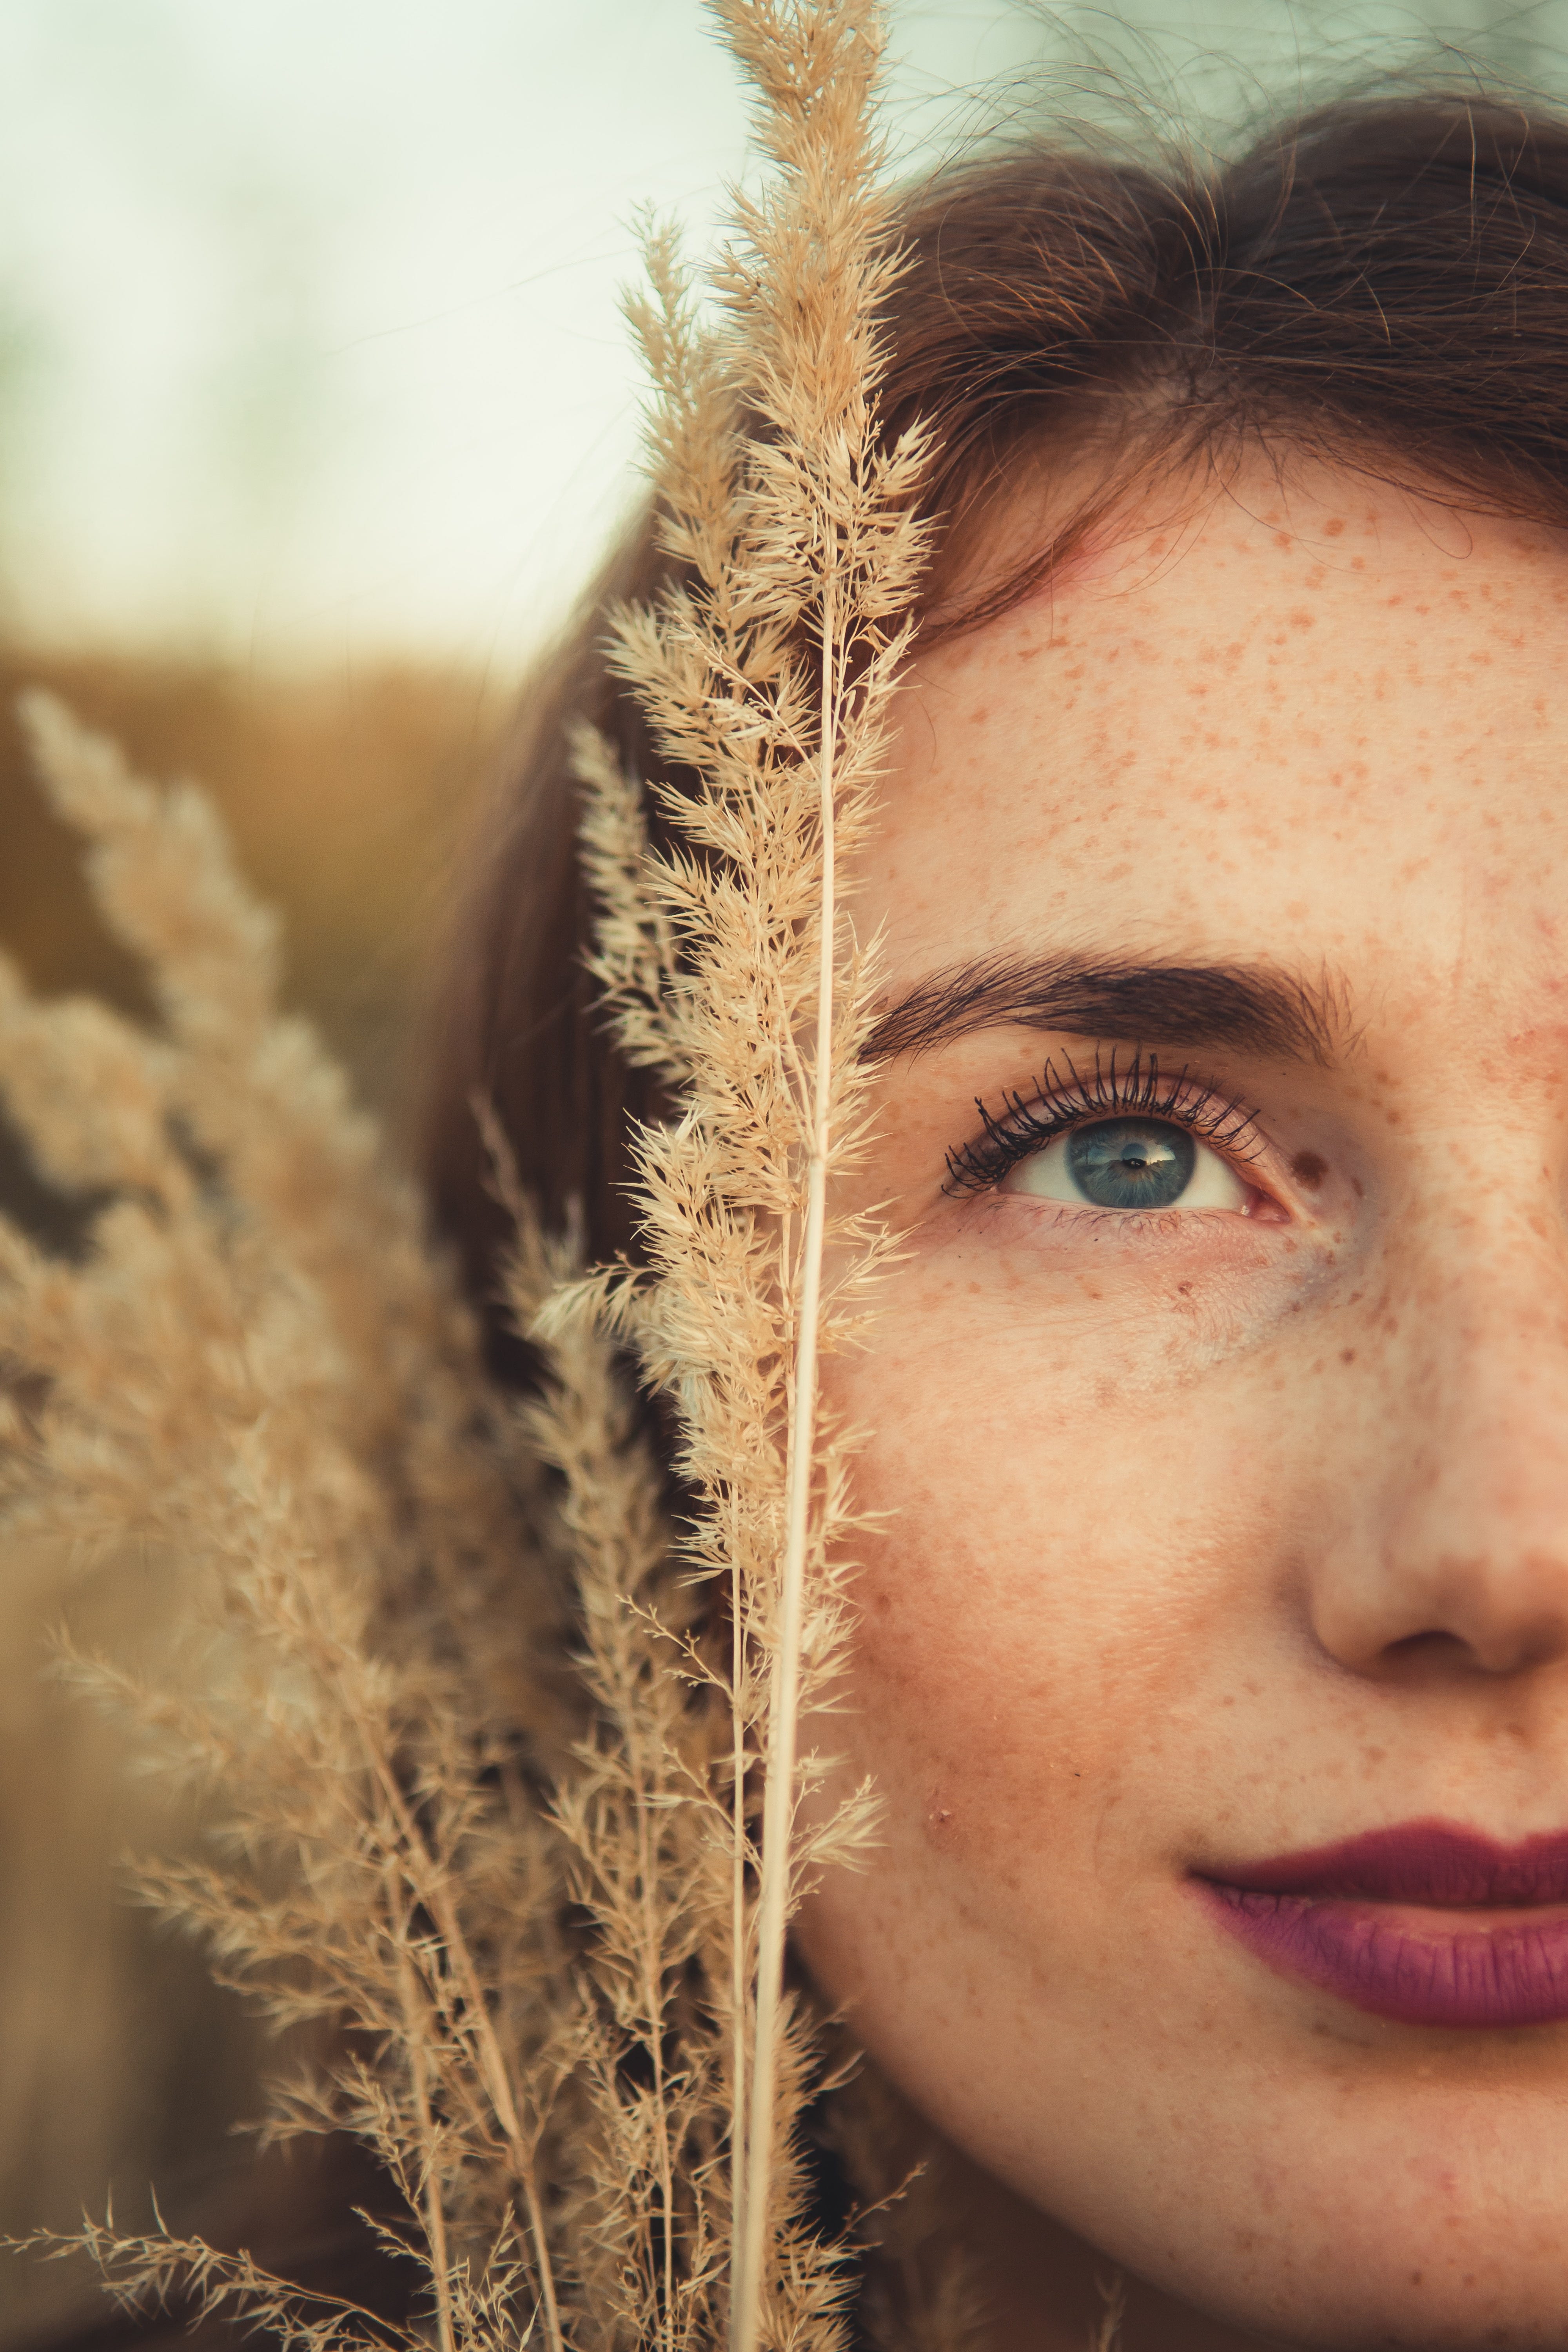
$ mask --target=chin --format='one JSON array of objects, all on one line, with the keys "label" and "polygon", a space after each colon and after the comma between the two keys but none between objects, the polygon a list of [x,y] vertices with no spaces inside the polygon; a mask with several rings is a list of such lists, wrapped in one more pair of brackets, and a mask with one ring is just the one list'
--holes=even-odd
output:
[{"label": "chin", "polygon": [[1377,2352],[1377,2347],[1407,2347],[1415,2352],[1500,2352],[1500,2347],[1518,2347],[1518,2352],[1562,2352],[1568,2340],[1562,2256],[1511,2259],[1509,2242],[1469,2243],[1463,2238],[1440,2245],[1420,2240],[1389,2250],[1384,2261],[1365,2271],[1349,2266],[1313,2284],[1297,2276],[1289,2292],[1248,2291],[1205,2296],[1175,2293],[1194,2313],[1234,2328],[1244,2341],[1268,2347],[1335,2347],[1335,2352]]},{"label": "chin", "polygon": [[[1075,2218],[1087,2242],[1187,2312],[1234,2328],[1244,2344],[1337,2347],[1342,2352],[1401,2346],[1421,2352],[1568,2347],[1568,2284],[1561,2218],[1568,2207],[1568,2136],[1553,2117],[1490,2166],[1471,2170],[1454,2161],[1468,2121],[1470,2144],[1497,2145],[1496,2116],[1480,2098],[1468,2116],[1449,2111],[1436,2134],[1431,2113],[1387,2110],[1368,2135],[1347,2124],[1331,2142],[1310,2145],[1295,2162],[1257,2144],[1188,2156],[1184,2186],[1179,2149],[1164,2158],[1178,2178],[1175,2193],[1135,2212],[1113,2195],[1099,2214],[1078,2208]],[[1177,2332],[1181,2352],[1207,2339]],[[1353,2116],[1358,2094],[1347,2085],[1346,2109]],[[1060,2195],[1054,2179],[1038,2189]]]}]

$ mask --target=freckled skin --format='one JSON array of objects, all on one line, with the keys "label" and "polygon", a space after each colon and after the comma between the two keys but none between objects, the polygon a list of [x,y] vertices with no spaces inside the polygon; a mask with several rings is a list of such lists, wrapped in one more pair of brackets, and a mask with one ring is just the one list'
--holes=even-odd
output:
[{"label": "freckled skin", "polygon": [[860,1544],[862,1616],[849,1712],[819,1735],[884,1794],[884,1840],[865,1871],[828,1878],[802,1919],[805,1958],[890,2074],[975,2167],[963,2221],[996,2298],[993,2352],[1083,2344],[1106,2255],[1134,2274],[1125,2352],[1258,2346],[1563,2347],[1568,2339],[1568,2025],[1468,2034],[1391,2024],[1268,1970],[1210,1924],[1187,1874],[1437,1814],[1509,1840],[1568,1826],[1568,726],[1560,684],[1568,634],[1568,546],[1545,530],[1447,514],[1356,479],[1300,468],[1283,495],[1271,470],[1211,504],[1156,561],[1134,530],[1037,601],[921,661],[907,689],[885,825],[859,878],[857,921],[887,926],[890,986],[996,949],[1122,953],[1337,974],[1350,1025],[1335,1066],[1164,1054],[1256,1112],[1259,1152],[1245,1171],[1268,1212],[1118,1219],[1015,1192],[944,1195],[944,1154],[974,1139],[975,1103],[1036,1090],[1047,1056],[1093,1044],[995,1028],[900,1063],[881,1083],[878,1139],[853,1191],[911,1229],[868,1349],[829,1366],[833,1402],[873,1434],[858,1463],[860,1499],[891,1517]]}]

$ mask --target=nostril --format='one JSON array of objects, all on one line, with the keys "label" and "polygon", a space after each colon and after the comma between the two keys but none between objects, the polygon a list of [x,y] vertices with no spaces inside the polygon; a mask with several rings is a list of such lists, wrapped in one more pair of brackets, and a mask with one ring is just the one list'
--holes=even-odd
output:
[{"label": "nostril", "polygon": [[1426,1629],[1388,1643],[1382,1654],[1383,1666],[1402,1680],[1456,1675],[1507,1675],[1532,1671],[1553,1662],[1568,1650],[1568,1624],[1557,1617],[1544,1617],[1469,1635],[1442,1628]]},{"label": "nostril", "polygon": [[1451,1631],[1435,1628],[1407,1635],[1387,1643],[1383,1654],[1385,1664],[1415,1673],[1428,1669],[1476,1672],[1481,1669],[1481,1663],[1469,1642]]},{"label": "nostril", "polygon": [[1398,1684],[1512,1676],[1552,1667],[1568,1656],[1568,1554],[1562,1495],[1531,1477],[1539,1448],[1520,1466],[1505,1509],[1499,1498],[1499,1464],[1488,1458],[1486,1478],[1460,1478],[1458,1445],[1450,1451],[1451,1479],[1403,1485],[1383,1526],[1344,1531],[1303,1564],[1311,1632],[1325,1654],[1355,1675]]},{"label": "nostril", "polygon": [[1389,1658],[1397,1660],[1437,1654],[1447,1652],[1460,1655],[1468,1654],[1469,1644],[1454,1633],[1436,1628],[1407,1635],[1389,1643],[1385,1654]]}]

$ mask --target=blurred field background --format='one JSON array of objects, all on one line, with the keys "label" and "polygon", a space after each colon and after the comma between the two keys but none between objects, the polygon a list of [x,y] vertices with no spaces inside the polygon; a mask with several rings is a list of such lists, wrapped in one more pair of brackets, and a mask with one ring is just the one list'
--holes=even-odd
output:
[{"label": "blurred field background", "polygon": [[[10,709],[22,684],[49,684],[153,772],[200,775],[227,811],[253,879],[287,914],[293,1002],[314,1013],[396,1136],[410,1094],[412,1023],[465,815],[495,768],[520,678],[636,496],[637,383],[616,300],[635,263],[631,213],[647,199],[706,228],[725,176],[747,168],[743,109],[692,0],[0,0],[0,943],[41,990],[89,988],[141,1011],[140,978],[91,922],[69,841],[37,805]],[[252,2105],[257,2049],[234,2005],[207,1989],[198,1958],[124,1904],[117,1858],[187,1828],[127,1766],[119,1740],[39,1675],[45,1638],[66,1597],[23,1563],[0,1560],[0,2232],[72,2223],[84,2207],[142,2213],[153,2181],[172,2220],[242,2210],[246,2158],[230,2127]],[[1568,5],[1285,6],[1282,0],[1142,0],[1121,10],[910,1],[897,11],[896,152],[910,164],[961,146],[979,124],[1044,110],[1116,110],[1130,81],[1149,110],[1224,119],[1373,62],[1418,63],[1447,39],[1486,67],[1552,90],[1567,84]],[[0,2352],[41,2345],[84,2297],[79,2281],[0,2257]],[[122,1570],[69,1598],[77,1631],[128,1654],[157,1640],[160,1596]],[[42,1231],[55,1219],[0,1126],[0,1201]]]},{"label": "blurred field background", "polygon": [[[195,655],[36,649],[0,660],[0,941],[42,992],[87,989],[140,1015],[148,1011],[140,971],[95,923],[70,835],[40,806],[12,710],[19,686],[41,681],[120,739],[145,772],[209,778],[257,887],[287,912],[290,999],[316,1019],[396,1136],[409,1098],[408,1035],[420,972],[459,828],[510,699],[473,667],[404,656],[342,668],[260,675]],[[79,1637],[127,1659],[156,1649],[164,1607],[151,1574],[124,1560],[63,1591],[47,1562],[0,1556],[0,1633],[6,1665],[0,1696],[0,2231],[70,2222],[113,2190],[117,2211],[146,2213],[154,2181],[164,2210],[222,2231],[231,2200],[241,2231],[248,2155],[229,2126],[255,2107],[256,2048],[237,2003],[210,1989],[195,1950],[156,1928],[125,1901],[119,1857],[190,1834],[157,1784],[128,1769],[122,1738],[42,1674],[48,1632],[67,1613]],[[0,2345],[32,2344],[82,2302],[82,2283],[67,2271],[0,2257]],[[0,1115],[0,1206],[58,1244],[71,1241],[70,1217],[34,1182]]]}]

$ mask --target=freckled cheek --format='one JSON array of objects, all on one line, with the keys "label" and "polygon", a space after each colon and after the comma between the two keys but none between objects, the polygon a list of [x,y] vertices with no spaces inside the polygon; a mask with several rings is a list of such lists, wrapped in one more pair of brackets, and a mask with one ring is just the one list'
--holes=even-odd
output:
[{"label": "freckled cheek", "polygon": [[1116,1634],[1095,1560],[1083,1560],[1088,1583],[1079,1582],[1071,1538],[1064,1542],[1047,1496],[1035,1488],[1024,1465],[993,1462],[984,1429],[972,1427],[932,1448],[920,1444],[925,1417],[868,1448],[858,1483],[868,1507],[889,1511],[886,1530],[862,1548],[850,1716],[845,1721],[859,1769],[872,1772],[891,1811],[890,1837],[1016,1887],[1049,1848],[1059,1864],[1074,1822],[1086,1825],[1119,1785],[1147,1705],[1119,1696],[1106,1652]]},{"label": "freckled cheek", "polygon": [[1026,1345],[976,1365],[961,1349],[900,1361],[889,1347],[863,1393],[842,1401],[874,1434],[857,1464],[857,1493],[884,1526],[859,1546],[859,1621],[845,1736],[889,1802],[896,1842],[1015,1885],[1040,1874],[1042,1854],[1118,1874],[1177,1843],[1192,1815],[1192,1784],[1223,1778],[1223,1694],[1272,1654],[1268,1591],[1282,1464],[1247,1422],[1235,1425],[1199,1384],[1161,1414],[1065,1407],[1058,1388]]}]

